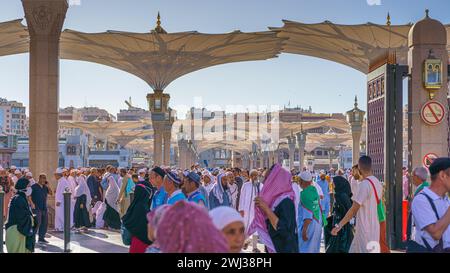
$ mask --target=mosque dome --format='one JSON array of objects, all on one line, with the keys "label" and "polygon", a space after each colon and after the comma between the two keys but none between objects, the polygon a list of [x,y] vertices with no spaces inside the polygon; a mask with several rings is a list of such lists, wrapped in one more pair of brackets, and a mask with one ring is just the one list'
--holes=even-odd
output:
[{"label": "mosque dome", "polygon": [[426,13],[426,17],[414,24],[410,30],[409,35],[408,41],[409,47],[413,46],[417,44],[442,45],[447,45],[447,33],[445,27],[442,23],[437,20],[433,19],[429,17],[429,12],[427,9]]}]

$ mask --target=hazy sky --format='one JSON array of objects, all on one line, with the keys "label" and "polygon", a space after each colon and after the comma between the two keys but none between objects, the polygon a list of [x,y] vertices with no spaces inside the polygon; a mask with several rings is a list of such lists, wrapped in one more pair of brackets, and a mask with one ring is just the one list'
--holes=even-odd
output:
[{"label": "hazy sky", "polygon": [[[325,20],[343,24],[356,24],[369,22],[385,24],[387,11],[391,14],[393,24],[403,24],[417,21],[424,17],[424,9],[429,8],[431,17],[450,24],[450,1],[445,0],[262,0],[72,0],[76,5],[70,7],[64,27],[86,32],[100,32],[111,30],[146,32],[155,27],[157,11],[161,12],[163,26],[169,33],[195,30],[205,33],[224,33],[236,30],[247,31],[265,31],[269,26],[282,27],[282,19],[311,23],[321,22]],[[194,104],[194,97],[201,97],[204,105],[214,104],[224,108],[228,105],[288,105],[312,106],[314,112],[344,112],[352,108],[354,95],[360,96],[361,108],[365,109],[365,75],[349,67],[316,58],[282,53],[279,58],[263,61],[229,64],[204,69],[179,78],[165,89],[171,96],[171,107],[185,105],[190,106]],[[136,107],[148,108],[145,96],[152,90],[144,81],[130,74],[105,66],[83,62],[61,60],[60,106],[96,106],[106,109],[115,115],[121,109],[127,108],[123,101],[131,96]],[[0,58],[0,97],[21,101],[28,105],[28,54]],[[21,0],[0,0],[0,22],[24,17]]]}]

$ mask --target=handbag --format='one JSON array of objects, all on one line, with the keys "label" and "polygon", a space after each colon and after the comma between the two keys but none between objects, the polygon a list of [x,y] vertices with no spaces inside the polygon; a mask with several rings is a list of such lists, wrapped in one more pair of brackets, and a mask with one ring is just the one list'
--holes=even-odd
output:
[{"label": "handbag", "polygon": [[122,224],[121,227],[121,235],[122,241],[124,245],[129,246],[131,245],[132,237],[131,239],[131,234],[126,227]]},{"label": "handbag", "polygon": [[[440,239],[438,244],[433,248],[432,248],[423,236],[421,236],[422,240],[425,245],[425,246],[420,245],[420,244],[413,240],[411,240],[410,235],[411,232],[409,226],[408,227],[407,241],[406,248],[406,252],[409,253],[443,253],[447,251],[445,250],[444,249],[443,244],[443,240],[442,238]],[[440,218],[437,211],[432,199],[427,195],[425,193],[421,192],[420,194],[424,195],[427,199],[430,204],[432,209],[436,216],[437,220],[437,222]],[[410,212],[408,223],[410,222],[412,215]]]},{"label": "handbag", "polygon": [[379,199],[376,189],[373,182],[368,178],[367,179],[371,184],[373,188],[374,191],[377,204],[377,209],[378,219],[380,223],[386,221],[386,215],[384,207],[383,201]]}]

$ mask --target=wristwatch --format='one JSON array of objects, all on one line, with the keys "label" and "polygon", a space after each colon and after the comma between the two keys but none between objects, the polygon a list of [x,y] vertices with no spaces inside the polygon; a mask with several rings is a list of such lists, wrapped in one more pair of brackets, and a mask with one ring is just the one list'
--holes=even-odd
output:
[{"label": "wristwatch", "polygon": [[335,228],[340,229],[341,229],[341,226],[339,224],[335,224]]}]

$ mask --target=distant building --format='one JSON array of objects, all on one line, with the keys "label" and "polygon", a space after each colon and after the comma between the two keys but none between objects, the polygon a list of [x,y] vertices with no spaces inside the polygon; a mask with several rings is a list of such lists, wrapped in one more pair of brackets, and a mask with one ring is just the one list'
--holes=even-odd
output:
[{"label": "distant building", "polygon": [[117,121],[138,121],[144,119],[151,119],[151,112],[143,109],[137,108],[134,109],[120,110],[120,113],[117,114]]},{"label": "distant building", "polygon": [[[77,144],[74,139],[70,139],[60,138],[58,146],[59,155],[58,166],[67,168],[72,167],[76,168],[84,166],[83,161],[87,161],[83,158],[86,156],[83,152],[82,146],[85,145],[80,138]],[[17,142],[17,149],[12,155],[12,164],[20,168],[29,168],[29,138],[19,138]]]},{"label": "distant building", "polygon": [[330,114],[324,113],[313,113],[311,107],[307,110],[303,109],[299,107],[293,108],[285,108],[279,112],[279,120],[282,122],[315,122],[322,121],[327,119],[331,119],[346,120],[345,114],[339,113],[334,113]]},{"label": "distant building", "polygon": [[204,167],[212,168],[219,167],[231,167],[231,151],[226,149],[214,148],[215,149],[210,149],[202,152],[199,154],[199,158],[200,158],[198,163],[202,165]]},{"label": "distant building", "polygon": [[0,135],[0,166],[7,168],[8,167],[12,166],[12,155],[15,151],[16,153],[17,145],[17,136],[9,135]]},{"label": "distant building", "polygon": [[136,107],[132,106],[131,97],[130,100],[124,102],[128,105],[128,109],[125,109],[119,111],[121,112],[117,114],[117,121],[137,121],[145,119],[151,119],[151,112],[141,108]]},{"label": "distant building", "polygon": [[67,107],[59,110],[59,121],[87,121],[91,122],[92,121],[99,120],[112,121],[116,118],[105,110],[97,107],[89,107],[77,108],[70,106],[72,107]]},{"label": "distant building", "polygon": [[115,167],[127,167],[131,166],[131,162],[132,160],[131,155],[129,151],[124,149],[108,151],[90,151],[88,159],[88,166],[92,167],[103,168],[107,166],[107,165],[111,165]]},{"label": "distant building", "polygon": [[[110,121],[115,120],[115,117],[106,111],[106,110],[95,107],[90,107],[79,108],[69,107],[63,108],[59,110],[59,122],[82,121],[86,121],[90,122],[96,120],[103,120]],[[59,138],[65,138],[68,136],[77,136],[82,134],[81,130],[76,128],[68,128],[64,126],[64,125],[60,123],[59,128]]]},{"label": "distant building", "polygon": [[9,101],[3,98],[0,98],[0,132],[9,135],[24,136],[28,135],[26,128],[26,119],[27,121],[26,112],[26,107],[22,103],[15,101]]},{"label": "distant building", "polygon": [[194,120],[194,119],[198,120],[200,119],[205,121],[208,120],[215,118],[225,117],[226,116],[225,111],[212,111],[205,109],[207,108],[201,108],[203,109],[191,107],[190,111],[186,114],[186,118],[189,119]]}]

